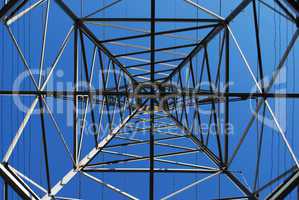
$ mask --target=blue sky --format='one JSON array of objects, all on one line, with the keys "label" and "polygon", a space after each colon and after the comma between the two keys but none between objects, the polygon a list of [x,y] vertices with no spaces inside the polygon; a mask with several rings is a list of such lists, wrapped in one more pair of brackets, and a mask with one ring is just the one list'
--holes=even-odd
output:
[{"label": "blue sky", "polygon": [[[229,25],[236,40],[245,57],[241,55],[231,34],[230,37],[230,92],[256,92],[257,89],[248,69],[249,66],[254,76],[258,77],[258,65],[254,27],[252,4],[249,4]],[[266,82],[270,79],[273,71],[276,67],[296,29],[295,25],[282,16],[265,6],[265,2],[279,11],[278,6],[271,0],[257,2],[263,68]],[[33,114],[25,127],[22,135],[9,161],[10,165],[43,187],[47,188],[42,142],[40,115]],[[263,185],[294,165],[293,159],[271,117],[270,112],[266,108],[265,115],[259,186]],[[38,72],[41,52],[43,21],[47,4],[43,3],[10,26],[30,69]],[[258,139],[260,137],[262,108],[257,119],[249,130],[246,138],[230,167],[230,171],[245,185],[253,191]],[[51,0],[45,52],[44,67],[45,77],[53,65],[63,41],[73,25],[72,21],[55,2]],[[35,96],[23,96],[17,99],[10,96],[0,96],[1,146],[0,157],[3,158],[8,147],[25,116],[17,101],[21,101],[28,108],[34,100]],[[26,69],[11,39],[5,26],[1,23],[1,53],[0,57],[1,69],[0,86],[1,90],[15,89],[16,81]],[[45,114],[52,187],[72,168],[72,162],[49,113]],[[242,196],[242,194],[224,174],[216,176],[177,195],[172,199],[214,199],[232,196]],[[123,195],[113,192],[110,188],[97,183],[81,174],[74,177],[57,195],[82,199],[126,199]],[[149,173],[103,173],[90,173],[90,174],[141,199],[148,199]],[[274,111],[294,152],[298,156],[299,148],[296,123],[297,103],[292,99],[269,99],[269,104]],[[139,34],[150,30],[150,23],[130,22],[85,22],[85,24],[101,42],[112,38]],[[48,83],[47,90],[72,90],[74,39],[72,32],[64,50]],[[244,100],[230,103],[230,122],[233,128],[229,144],[229,155],[231,156],[239,141],[256,105],[256,100]],[[156,18],[197,18],[214,19],[211,15],[181,0],[156,0]],[[183,173],[155,174],[155,198],[159,199],[207,176],[207,174]],[[47,96],[46,101],[67,144],[72,148],[73,118],[72,111],[73,99],[59,99]],[[115,17],[134,18],[150,18],[150,0],[123,0],[114,6],[92,16],[96,18],[111,18]],[[297,73],[295,57],[299,43],[296,43],[273,87],[270,92],[294,93],[298,92],[296,79]],[[205,37],[212,28],[203,30],[178,33],[175,37],[156,36],[156,48],[196,43]],[[142,49],[150,47],[150,37],[124,41],[117,44],[109,42],[105,45],[112,54],[122,54]],[[94,44],[84,35],[88,66],[91,73],[93,55],[95,64],[92,85],[94,89],[103,89],[100,64],[100,53],[94,54]],[[221,1],[193,0],[198,4],[225,18],[242,0]],[[77,16],[85,16],[97,9],[113,2],[108,0],[98,1],[82,1],[84,6],[78,1],[65,0],[65,2]],[[206,46],[209,56],[212,78],[215,82],[221,42],[223,31]],[[212,167],[216,167],[202,152],[171,157],[173,161],[184,162]],[[92,119],[90,113],[86,117],[87,127],[84,131],[81,160],[94,146],[92,133],[90,134]],[[169,23],[156,23],[156,31],[161,31],[212,24],[211,22],[199,23]],[[111,150],[141,156],[149,155],[149,145],[137,145]],[[100,125],[103,129],[101,135],[106,136],[110,131],[108,126],[111,115],[107,114],[107,107],[103,108],[95,104],[96,118],[101,118],[101,108],[105,111]],[[156,60],[164,60],[178,58],[189,53],[194,47],[174,50],[173,54],[157,53]],[[120,57],[119,61],[125,66],[129,66],[143,63],[150,59],[150,54],[142,54],[131,59]],[[109,77],[107,88],[116,86],[108,57],[102,54],[103,63]],[[99,153],[92,162],[105,162],[126,157],[109,153]],[[203,58],[202,50],[193,59],[196,82],[200,80],[201,63]],[[149,161],[140,161],[126,164],[114,164],[109,167],[130,167],[143,168],[148,167]],[[18,90],[35,90],[32,80],[27,76],[19,84]],[[190,139],[177,139],[167,143],[174,145],[182,145],[189,148],[197,148]],[[142,114],[130,120],[130,125],[136,127],[149,126],[149,122],[141,123],[136,118],[149,119],[148,114]],[[181,72],[184,87],[190,86],[190,68],[186,65]],[[79,80],[85,80],[85,75],[82,54],[79,52]],[[191,107],[183,124],[196,124],[194,116],[194,107]],[[137,131],[133,139],[145,140],[149,138],[149,132]],[[154,149],[157,155],[175,151],[170,148],[158,146]],[[208,147],[216,154],[217,150],[215,135],[211,135]],[[167,65],[155,65],[155,70],[164,70],[179,64],[178,60]],[[119,85],[124,86],[131,81],[120,71],[121,80]],[[175,165],[156,162],[156,168],[173,168]],[[224,58],[220,68],[220,82],[224,84]],[[261,197],[265,197],[279,182],[261,192]],[[114,127],[122,121],[118,111],[114,119]],[[223,120],[224,104],[219,104],[219,116]],[[209,121],[210,115],[202,114],[202,120],[206,125]],[[166,130],[175,134],[183,134],[181,130],[174,128]],[[109,145],[124,143],[123,139],[114,139]],[[129,115],[129,106],[125,103],[123,115]],[[10,199],[18,199],[17,195],[10,189]],[[155,132],[155,138],[164,138],[165,134]],[[202,76],[203,81],[209,81],[205,69]],[[43,196],[44,192],[32,186],[38,195]],[[210,105],[200,106],[202,110],[210,109]],[[129,73],[136,74],[140,72],[129,68]],[[161,74],[155,76],[156,80],[165,76]],[[165,120],[164,123],[173,124],[172,120]],[[84,111],[85,103],[78,104]],[[31,0],[26,6],[32,5],[35,1]],[[290,199],[295,198],[295,194],[290,194]],[[156,117],[164,113],[157,111]],[[179,77],[175,76],[172,81],[177,81]],[[38,73],[33,76],[38,81]],[[143,70],[150,70],[147,65]],[[134,104],[134,98],[129,103]],[[199,134],[193,129],[193,134]],[[136,78],[141,82],[143,78]],[[205,84],[204,89],[209,87]],[[99,97],[99,101],[104,99]],[[110,106],[110,110],[115,108]]]}]

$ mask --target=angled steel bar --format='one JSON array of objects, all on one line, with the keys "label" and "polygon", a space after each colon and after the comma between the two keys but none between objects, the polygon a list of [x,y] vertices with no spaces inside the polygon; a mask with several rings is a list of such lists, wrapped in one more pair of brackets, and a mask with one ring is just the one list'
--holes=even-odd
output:
[{"label": "angled steel bar", "polygon": [[[154,161],[160,162],[163,163],[167,163],[176,165],[180,166],[205,169],[210,169],[214,170],[216,168],[214,168],[203,166],[198,165],[190,163],[176,161],[163,159],[162,158],[174,156],[184,155],[196,153],[202,150],[198,149],[196,150],[187,150],[178,152],[163,154],[154,156]],[[141,156],[133,154],[123,153],[121,153],[114,151],[103,150],[104,153],[119,155],[124,156],[130,157],[126,159],[116,160],[104,162],[95,163],[87,165],[89,167],[94,167],[110,165],[115,164],[119,164],[132,162],[141,161],[145,161],[150,160],[151,157],[149,156]]]},{"label": "angled steel bar", "polygon": [[45,200],[51,200],[53,196],[55,196],[69,181],[73,179],[75,175],[94,159],[102,150],[118,133],[126,124],[129,120],[133,118],[140,110],[142,110],[144,105],[142,105],[136,109],[132,112],[132,114],[127,117],[116,127],[100,142],[99,142],[97,147],[92,149],[79,163],[76,169],[72,169],[59,181],[52,187],[51,191],[51,195],[46,195],[40,199]]},{"label": "angled steel bar", "polygon": [[[212,24],[210,25],[206,25],[191,27],[178,29],[166,30],[168,31],[155,32],[155,36],[163,35],[167,34],[183,32],[195,30],[205,29],[212,28],[216,26],[216,24]],[[114,42],[119,41],[135,39],[140,38],[151,37],[151,33],[145,33],[147,34],[142,34],[130,36],[121,37],[108,39],[106,40],[102,40],[102,43]]]},{"label": "angled steel bar", "polygon": [[[211,113],[213,116],[214,123],[216,124],[216,136],[218,149],[219,157],[220,160],[223,161],[223,157],[221,141],[220,136],[221,132],[220,134],[219,120],[217,116],[216,106],[214,101],[212,99],[211,109]],[[204,49],[204,56],[206,60],[206,65],[208,78],[210,91],[213,93],[214,93],[214,90],[211,75],[210,69],[210,65],[208,53],[207,46],[205,46]]]},{"label": "angled steel bar", "polygon": [[[38,98],[37,96],[29,108],[24,118],[10,145],[3,159],[3,162],[7,163],[17,143],[21,136],[24,129],[30,118],[30,117],[34,110],[36,105],[38,102]],[[52,75],[53,72],[56,67],[57,64],[69,40],[71,32],[73,31],[73,27],[71,27],[71,28],[67,34],[66,38],[64,40],[56,58],[55,59],[48,74],[47,73],[47,77],[42,86],[40,90],[41,91],[43,91],[45,88]]]},{"label": "angled steel bar", "polygon": [[261,192],[270,187],[270,186],[274,184],[278,181],[282,179],[291,174],[293,174],[297,171],[297,167],[295,166],[292,167],[282,173],[278,176],[272,179],[263,185],[254,192],[254,193],[258,195]]},{"label": "angled steel bar", "polygon": [[81,172],[81,174],[82,174],[96,182],[101,184],[110,189],[128,198],[133,200],[137,200],[139,199],[135,197],[128,193],[123,191],[116,187],[110,184],[108,184],[101,180],[97,178],[96,177],[89,174],[85,172]]},{"label": "angled steel bar", "polygon": [[297,17],[299,14],[299,6],[298,1],[294,0],[283,0],[281,1],[285,2],[296,14]]},{"label": "angled steel bar", "polygon": [[233,197],[222,198],[212,199],[213,200],[247,200],[250,198],[246,196],[235,196]]},{"label": "angled steel bar", "polygon": [[[85,80],[87,81],[88,85],[88,89],[89,93],[91,92],[92,77],[93,70],[94,64],[91,69],[91,74],[89,75],[88,65],[87,60],[85,48],[85,45],[83,35],[81,31],[80,30],[80,35],[81,49],[83,60],[84,67],[85,71]],[[93,104],[92,95],[90,94],[89,95],[88,98],[90,106],[91,114],[92,123],[95,124],[96,124],[95,115],[93,107]],[[99,133],[98,132],[95,126],[93,126],[94,137],[95,141],[95,145],[97,145],[98,144],[97,137]],[[94,52],[96,52],[95,50]],[[94,57],[95,59],[95,56]]]},{"label": "angled steel bar", "polygon": [[[210,42],[213,38],[215,38],[217,34],[224,30],[226,26],[221,22],[214,28],[213,29],[205,38],[198,43],[198,44],[190,53],[177,67],[167,78],[163,81],[164,83],[168,81],[176,74],[187,64],[189,60],[195,56],[203,47],[205,45]],[[229,24],[244,8],[248,6],[248,4],[253,0],[243,0],[230,14],[224,21],[225,21],[225,24]]]},{"label": "angled steel bar", "polygon": [[[143,68],[138,68],[135,70],[140,71],[138,70],[143,71],[148,71],[145,73],[133,75],[133,77],[144,76],[150,75],[151,73],[150,71],[142,69]],[[172,69],[167,69],[165,70],[159,70],[155,71],[155,74],[158,75],[169,75],[164,72],[168,72],[174,70]]]},{"label": "angled steel bar", "polygon": [[[15,22],[19,19],[24,16],[32,10],[36,8],[40,5],[46,1],[47,0],[40,0],[36,2],[21,12],[17,14],[13,15],[6,19],[6,24],[9,25],[13,24]],[[27,1],[29,0],[25,0]]]},{"label": "angled steel bar", "polygon": [[217,172],[206,177],[196,181],[176,191],[166,196],[161,198],[161,200],[166,200],[171,198],[176,195],[185,191],[196,185],[205,181],[211,178],[220,174],[221,172],[221,170],[217,171]]},{"label": "angled steel bar", "polygon": [[44,104],[47,110],[47,112],[50,116],[52,122],[53,122],[55,129],[56,129],[60,139],[61,139],[62,142],[65,148],[66,152],[70,157],[70,158],[74,165],[75,165],[75,160],[72,156],[71,150],[70,149],[67,143],[59,126],[58,123],[55,118],[52,111],[51,110],[46,101],[43,97],[42,99]]},{"label": "angled steel bar", "polygon": [[[84,133],[83,133],[85,128],[86,122],[87,111],[89,106],[89,99],[87,99],[84,112],[83,121],[81,127],[80,134],[80,138],[78,148],[78,161],[80,158],[81,154],[81,150],[83,141]],[[95,63],[96,55],[97,51],[97,47],[94,47],[93,55],[92,57],[91,72],[89,78],[89,87],[92,82],[93,78]],[[97,137],[96,139],[95,138],[97,144]],[[89,90],[90,92],[90,89]]]},{"label": "angled steel bar", "polygon": [[19,55],[24,65],[26,70],[29,75],[31,80],[35,87],[35,89],[39,90],[38,84],[37,83],[33,75],[32,70],[31,70],[29,65],[26,60],[24,55],[11,29],[9,26],[6,26],[8,31],[9,35],[11,38],[15,47],[16,48]]},{"label": "angled steel bar", "polygon": [[287,15],[286,15],[282,12],[271,5],[263,0],[258,0],[261,4],[273,11],[279,15],[283,17],[289,21],[293,23],[294,23],[296,22],[297,21],[291,18]]},{"label": "angled steel bar", "polygon": [[290,176],[273,191],[266,197],[266,200],[270,200],[285,199],[285,197],[297,187],[298,187],[299,181],[299,172],[298,170]]},{"label": "angled steel bar", "polygon": [[43,187],[39,184],[34,181],[17,170],[18,169],[12,168],[10,165],[10,169],[18,176],[24,180],[31,184],[37,188],[41,191],[45,193],[49,192]]},{"label": "angled steel bar", "polygon": [[121,2],[123,0],[116,0],[106,5],[101,8],[96,10],[89,14],[84,17],[85,18],[90,18],[90,16],[97,14],[100,12],[101,12],[117,4]]},{"label": "angled steel bar", "polygon": [[[128,47],[134,49],[149,50],[151,49],[146,46],[140,45],[138,45],[129,43],[115,42],[112,42],[108,43],[109,45],[128,48]],[[179,56],[183,56],[186,54],[178,52],[169,50],[167,50],[162,53],[173,55]],[[184,36],[184,38],[177,36],[174,38],[187,40],[193,42],[189,44],[195,43],[194,44],[195,47],[197,45],[196,41],[192,40],[189,38],[185,38]],[[170,36],[168,35],[166,35],[166,36]],[[165,38],[165,34],[164,36]],[[188,45],[187,43],[186,45]],[[156,49],[158,49],[157,47]]]},{"label": "angled steel bar", "polygon": [[43,76],[42,77],[43,71],[44,61],[45,53],[46,43],[48,28],[48,21],[50,6],[50,0],[48,0],[47,5],[46,12],[44,20],[44,24],[42,44],[42,48],[40,58],[39,70],[38,87],[42,86],[41,85]]},{"label": "angled steel bar", "polygon": [[220,168],[218,169],[224,169],[223,172],[240,190],[241,191],[246,195],[251,197],[251,199],[257,199],[249,189],[240,181],[236,178],[234,174],[227,170],[227,166],[225,166],[225,164],[207,147],[185,127],[170,114],[169,112],[165,111],[164,111],[168,116],[176,122],[178,127],[185,132],[186,136],[190,138],[194,144],[198,145],[202,150],[202,151],[212,162]]},{"label": "angled steel bar", "polygon": [[24,200],[38,200],[39,198],[30,188],[30,187],[23,182],[22,182],[20,178],[19,178],[5,165],[1,163],[0,164],[0,174],[1,176],[5,181],[8,184],[13,188],[15,192],[19,194]]},{"label": "angled steel bar", "polygon": [[123,70],[125,74],[127,74],[130,79],[131,79],[133,83],[137,84],[137,82],[121,63],[119,61],[102,43],[87,27],[87,26],[80,22],[80,20],[70,8],[61,0],[55,0],[55,1],[64,12],[76,23],[77,23],[79,29],[81,29],[84,34],[103,52],[104,53],[116,64],[120,67],[119,68]]},{"label": "angled steel bar", "polygon": [[[283,3],[282,4],[279,0],[275,0],[275,1],[279,6],[286,14],[289,18],[291,18],[295,23],[296,19],[290,11],[285,7]],[[287,2],[286,0],[285,2]]]},{"label": "angled steel bar", "polygon": [[[261,99],[263,100],[259,101],[255,111],[245,129],[238,144],[233,153],[228,163],[231,164],[241,146],[244,141],[245,137],[246,137],[251,126],[256,118],[257,115],[254,113],[257,113],[264,103],[268,109],[283,140],[288,149],[289,153],[291,154],[292,158],[298,167],[299,169],[299,163],[296,156],[287,139],[284,132],[281,127],[275,115],[272,110],[270,105],[267,100],[268,99]],[[269,92],[281,70],[282,69],[287,58],[299,35],[299,30],[296,30],[287,47],[280,61],[277,66],[275,71],[270,80],[266,88],[265,87],[265,92]],[[254,81],[260,93],[264,93],[263,92],[254,75],[254,74],[242,52],[231,30],[230,31],[231,35],[236,44],[241,55],[250,73],[250,74]]]},{"label": "angled steel bar", "polygon": [[214,17],[219,20],[224,20],[224,18],[223,18],[217,14],[200,5],[199,4],[194,2],[190,0],[183,0],[186,2],[199,9],[203,11],[213,17]]},{"label": "angled steel bar", "polygon": [[[165,51],[166,52],[170,50],[177,49],[193,47],[197,45],[197,43],[192,43],[190,44],[178,45],[169,47],[159,48],[154,49],[153,51],[158,52],[162,51],[161,52]],[[129,53],[114,55],[117,57],[121,57],[134,55],[150,53],[151,52],[150,48],[149,50],[139,51]]]},{"label": "angled steel bar", "polygon": [[1,8],[0,13],[0,19],[2,20],[5,16],[6,15],[12,12],[20,5],[24,2],[26,1],[24,0],[10,0]]},{"label": "angled steel bar", "polygon": [[[194,148],[185,147],[183,146],[175,145],[164,143],[159,142],[157,141],[171,140],[181,138],[185,136],[176,136],[174,137],[170,137],[158,139],[155,139],[155,140],[154,144],[158,146],[163,146],[178,149],[190,150],[194,150]],[[109,148],[113,148],[127,146],[132,146],[142,144],[147,144],[151,141],[147,140],[144,140],[146,141],[136,139],[131,141],[133,141],[133,142],[117,144],[115,145],[107,146],[106,149]]]}]

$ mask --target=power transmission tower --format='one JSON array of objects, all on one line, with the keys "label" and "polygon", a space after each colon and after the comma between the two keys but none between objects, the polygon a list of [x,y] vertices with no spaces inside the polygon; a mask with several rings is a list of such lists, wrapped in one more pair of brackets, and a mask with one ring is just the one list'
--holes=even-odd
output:
[{"label": "power transmission tower", "polygon": [[[298,155],[299,147],[294,141],[298,136],[292,136],[296,129],[286,128],[282,121],[287,119],[277,116],[276,101],[283,101],[294,107],[284,107],[287,116],[295,116],[295,102],[299,97],[296,92],[295,77],[289,79],[290,73],[285,71],[295,54],[295,48],[299,34],[298,25],[299,3],[294,0],[276,0],[272,1],[252,0],[233,1],[157,0],[117,0],[108,2],[52,0],[10,0],[3,2],[0,12],[0,17],[5,34],[1,43],[14,49],[17,59],[8,62],[6,56],[0,57],[6,65],[1,67],[5,87],[0,88],[0,98],[8,98],[20,110],[18,102],[28,101],[22,121],[9,121],[4,107],[1,121],[18,126],[12,138],[4,135],[1,145],[5,148],[0,168],[3,192],[1,199],[99,199],[115,199],[121,197],[132,199],[266,199],[283,199],[287,197],[298,197],[299,169]],[[277,80],[294,82],[294,92],[288,89],[275,91]],[[22,66],[23,74],[9,68],[15,62]],[[17,160],[32,164],[27,170]],[[8,81],[10,71],[14,80]],[[274,23],[268,21],[274,15]],[[11,53],[3,49],[3,55]],[[286,27],[291,27],[285,35]],[[220,12],[214,9],[220,6]]]}]

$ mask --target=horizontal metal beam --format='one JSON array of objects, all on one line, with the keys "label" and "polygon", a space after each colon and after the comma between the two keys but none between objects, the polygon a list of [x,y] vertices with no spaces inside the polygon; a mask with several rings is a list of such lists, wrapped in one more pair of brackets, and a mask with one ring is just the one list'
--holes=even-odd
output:
[{"label": "horizontal metal beam", "polygon": [[13,95],[28,96],[39,96],[37,95],[48,96],[78,96],[124,96],[135,97],[133,96],[139,97],[150,98],[152,97],[157,99],[157,95],[164,96],[174,96],[178,97],[182,96],[195,97],[201,97],[199,96],[206,97],[216,98],[233,97],[239,97],[243,99],[256,98],[299,98],[299,93],[258,93],[252,92],[254,93],[230,92],[227,93],[223,92],[217,92],[213,93],[206,91],[198,91],[187,88],[177,88],[182,91],[172,92],[153,92],[155,93],[147,92],[135,92],[120,91],[104,90],[82,91],[49,91],[51,90],[46,91],[24,90],[0,90],[0,96],[9,96]]},{"label": "horizontal metal beam", "polygon": [[[110,172],[123,173],[121,172],[128,173],[141,173],[150,172],[150,169],[148,168],[90,168],[86,167],[83,171],[90,172],[105,172],[112,173]],[[168,168],[155,168],[153,169],[155,173],[214,173],[220,170],[217,169],[215,170],[201,169],[190,169]]]},{"label": "horizontal metal beam", "polygon": [[[146,22],[150,23],[151,19],[152,18],[82,18],[79,20],[87,22],[90,21],[96,21],[113,22]],[[192,22],[196,23],[201,22],[218,22],[221,20],[217,19],[213,19],[195,18],[155,18],[154,21],[157,22],[183,22],[181,23]]]}]

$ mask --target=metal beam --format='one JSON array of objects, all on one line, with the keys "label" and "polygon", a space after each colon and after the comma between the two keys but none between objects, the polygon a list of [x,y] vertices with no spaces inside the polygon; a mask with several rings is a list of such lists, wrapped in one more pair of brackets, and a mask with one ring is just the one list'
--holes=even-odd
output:
[{"label": "metal beam", "polygon": [[[88,167],[81,171],[94,172],[98,172],[117,173],[140,173],[146,173],[150,172],[150,169],[148,168],[88,168]],[[154,172],[157,173],[214,173],[218,171],[220,170],[204,169],[193,169],[185,168],[187,169],[171,168],[154,168]]]},{"label": "metal beam", "polygon": [[116,64],[117,64],[122,71],[127,75],[129,76],[133,83],[138,84],[137,82],[127,70],[121,62],[105,47],[102,43],[87,27],[87,26],[80,21],[80,17],[79,19],[72,10],[61,0],[55,0],[55,1],[59,6],[77,25],[82,31],[98,48],[106,55]]},{"label": "metal beam", "polygon": [[[104,18],[81,18],[80,20],[88,22],[95,21],[100,22],[98,21],[111,22],[145,22],[150,23],[152,19],[153,18],[108,18],[102,17]],[[205,18],[207,19],[201,18],[154,18],[154,21],[157,22],[180,22],[184,23],[188,22],[192,23],[205,22],[218,22],[221,20],[217,19],[211,19]]]},{"label": "metal beam", "polygon": [[272,200],[283,199],[299,185],[299,172],[298,170],[290,176],[282,183],[268,195],[265,199],[268,200]]},{"label": "metal beam", "polygon": [[[150,180],[149,187],[149,198],[150,200],[154,200],[155,199],[154,188],[154,168],[155,148],[154,150],[155,144],[154,146],[155,139],[154,135],[155,123],[154,115],[155,115],[154,111],[155,103],[154,99],[150,99],[150,141],[149,145],[150,149],[150,167],[149,182]],[[150,51],[151,49],[150,56],[150,63],[151,61],[150,70],[150,80],[153,85],[152,84],[151,91],[153,93],[155,93],[154,85],[155,83],[155,46],[156,26],[155,22],[156,14],[156,0],[151,0],[151,19],[150,24],[151,28],[150,37]]]},{"label": "metal beam", "polygon": [[164,111],[177,125],[180,129],[184,131],[186,135],[186,137],[188,137],[192,140],[194,144],[198,145],[201,149],[203,153],[207,155],[207,157],[219,167],[219,169],[222,169],[224,174],[241,190],[244,194],[250,197],[250,199],[256,199],[256,198],[250,190],[240,181],[236,178],[234,174],[227,170],[227,168],[223,162],[208,148],[196,137],[183,125],[178,121],[172,115],[166,111]]},{"label": "metal beam", "polygon": [[6,16],[6,15],[10,14],[16,10],[20,5],[25,4],[23,3],[28,1],[26,0],[10,0],[1,8],[0,13],[0,20],[3,20]]},{"label": "metal beam", "polygon": [[98,153],[102,151],[105,146],[109,144],[109,143],[127,123],[130,119],[134,117],[139,111],[143,109],[144,104],[142,105],[136,109],[127,117],[104,138],[103,138],[101,142],[98,143],[97,147],[93,148],[79,163],[76,169],[72,169],[59,181],[56,184],[51,190],[51,195],[46,195],[41,199],[44,200],[51,200],[53,196],[55,196],[68,182],[74,178],[77,173],[81,170],[98,155]]},{"label": "metal beam", "polygon": [[225,22],[219,22],[217,26],[210,31],[208,35],[201,41],[198,44],[189,54],[177,67],[163,82],[167,82],[168,81],[182,69],[190,60],[191,59],[208,43],[214,38],[216,37],[216,35],[226,28],[226,25],[224,24],[228,24],[249,4],[252,0],[243,0],[231,13],[224,21]]},{"label": "metal beam", "polygon": [[297,16],[299,15],[299,5],[298,1],[292,0],[281,0],[288,5],[291,9],[292,11],[296,13],[296,17]]},{"label": "metal beam", "polygon": [[21,181],[21,179],[16,176],[9,168],[8,165],[1,163],[0,164],[0,174],[1,176],[7,184],[9,184],[12,189],[25,200],[38,200],[39,198],[25,183]]}]

